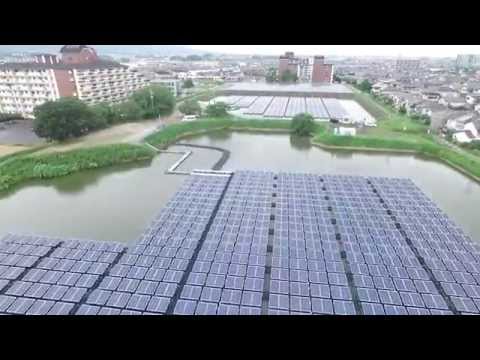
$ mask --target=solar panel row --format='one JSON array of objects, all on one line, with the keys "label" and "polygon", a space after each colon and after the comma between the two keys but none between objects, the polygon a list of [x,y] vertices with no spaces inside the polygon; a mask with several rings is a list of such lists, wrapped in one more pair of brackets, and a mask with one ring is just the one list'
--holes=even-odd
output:
[{"label": "solar panel row", "polygon": [[289,101],[288,106],[285,112],[284,116],[287,117],[293,117],[298,114],[303,113],[305,113],[306,109],[306,107],[305,98],[297,98],[291,97]]},{"label": "solar panel row", "polygon": [[287,97],[274,97],[272,101],[269,106],[266,110],[264,114],[264,116],[269,117],[284,117],[285,111],[288,104],[289,98]]},{"label": "solar panel row", "polygon": [[260,115],[264,114],[264,113],[269,106],[273,99],[273,97],[259,97],[246,111],[245,109],[245,114],[254,115]]},{"label": "solar panel row", "polygon": [[306,104],[306,112],[311,113],[314,118],[318,118],[323,119],[329,118],[329,115],[321,99],[319,98],[305,98]]}]

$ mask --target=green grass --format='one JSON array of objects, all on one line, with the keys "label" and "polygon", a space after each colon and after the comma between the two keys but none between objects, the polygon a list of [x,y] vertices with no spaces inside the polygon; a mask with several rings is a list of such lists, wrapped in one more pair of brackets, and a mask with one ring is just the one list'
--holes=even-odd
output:
[{"label": "green grass", "polygon": [[201,133],[225,129],[240,130],[266,130],[282,130],[289,131],[290,127],[291,121],[287,120],[242,119],[234,117],[226,117],[224,118],[205,118],[190,122],[184,122],[172,124],[161,130],[145,138],[145,141],[157,147],[164,148],[172,144],[182,137]]},{"label": "green grass", "polygon": [[33,156],[27,155],[18,156],[0,164],[0,191],[6,190],[25,181],[35,179],[45,179],[58,177],[67,175],[87,169],[92,169],[110,166],[118,164],[153,158],[155,153],[144,145],[117,144],[115,145],[102,146],[86,149],[74,150],[66,152]]},{"label": "green grass", "polygon": [[47,147],[51,145],[45,144],[44,144],[20,151],[7,155],[0,157],[0,165],[6,161],[10,161],[15,158],[34,153]]},{"label": "green grass", "polygon": [[337,147],[361,149],[396,150],[406,150],[413,151],[419,154],[441,160],[480,179],[480,157],[476,151],[462,152],[457,151],[435,141],[435,137],[426,133],[430,127],[410,118],[407,114],[401,114],[391,107],[376,101],[372,95],[355,91],[353,98],[377,119],[377,127],[369,129],[365,132],[353,137],[347,136],[337,136],[325,128],[321,129],[314,134],[313,139],[314,143]]},{"label": "green grass", "polygon": [[406,150],[413,151],[421,155],[439,159],[449,164],[462,169],[474,176],[480,178],[480,157],[470,156],[431,141],[411,141],[399,138],[399,139],[388,138],[339,136],[334,135],[328,132],[322,132],[316,134],[313,139],[313,142],[330,146],[348,148],[359,148],[385,150]]},{"label": "green grass", "polygon": [[383,120],[389,114],[384,107],[376,102],[371,95],[359,92],[358,90],[354,90],[354,99],[368,112],[375,118],[378,120]]},{"label": "green grass", "polygon": [[163,129],[146,137],[145,141],[157,147],[164,148],[175,142],[179,138],[186,135],[216,130],[225,129],[231,126],[232,120],[229,118],[218,118],[220,119],[197,120],[198,121],[176,123],[169,125]]}]

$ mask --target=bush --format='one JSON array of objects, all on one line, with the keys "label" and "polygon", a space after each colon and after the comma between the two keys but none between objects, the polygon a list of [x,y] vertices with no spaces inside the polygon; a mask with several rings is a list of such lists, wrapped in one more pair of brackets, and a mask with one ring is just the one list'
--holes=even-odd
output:
[{"label": "bush", "polygon": [[0,122],[5,122],[13,120],[22,120],[23,118],[21,114],[11,113],[0,113]]},{"label": "bush", "polygon": [[115,112],[114,107],[107,103],[100,103],[92,106],[91,105],[91,109],[97,118],[98,119],[103,119],[106,125],[111,125],[120,121],[118,114]]},{"label": "bush", "polygon": [[216,102],[218,103],[211,104],[206,107],[205,113],[207,117],[211,117],[216,118],[229,116],[228,115],[229,106],[226,103],[222,102]]},{"label": "bush", "polygon": [[365,92],[370,93],[372,88],[372,84],[367,80],[365,79],[357,85],[356,86],[359,90]]},{"label": "bush", "polygon": [[271,67],[271,68],[268,69],[265,75],[265,79],[267,83],[277,82],[278,80],[278,72],[276,68]]},{"label": "bush", "polygon": [[297,82],[298,81],[298,77],[297,74],[293,73],[289,70],[288,69],[282,73],[280,77],[280,81],[282,82],[289,83]]},{"label": "bush", "polygon": [[73,150],[68,152],[37,155],[21,155],[4,162],[0,164],[0,192],[22,182],[33,179],[39,179],[59,177],[83,170],[109,166],[122,163],[152,158],[155,154],[153,151],[145,146],[128,144],[118,144],[114,145],[102,146],[87,149]]},{"label": "bush", "polygon": [[189,78],[185,80],[183,84],[183,88],[187,89],[189,88],[193,88],[194,86],[193,80]]},{"label": "bush", "polygon": [[62,141],[74,137],[78,137],[87,133],[92,130],[104,125],[103,121],[98,119],[95,114],[86,104],[79,100],[74,98],[62,98],[55,101],[49,101],[35,108],[34,113],[35,119],[33,124],[35,133],[40,137],[55,140]]},{"label": "bush", "polygon": [[111,110],[116,118],[116,122],[124,122],[141,120],[143,117],[143,113],[142,109],[134,100],[128,100],[121,103],[117,104],[111,106]]},{"label": "bush", "polygon": [[156,118],[160,116],[166,116],[171,114],[175,107],[175,98],[168,88],[156,85],[152,85],[139,90],[133,94],[131,98],[134,103],[136,103],[141,110],[142,114],[140,118]]},{"label": "bush", "polygon": [[180,104],[178,108],[180,112],[181,112],[186,115],[193,115],[200,114],[201,112],[201,108],[197,100],[186,100],[181,104]]},{"label": "bush", "polygon": [[291,125],[292,131],[294,135],[303,136],[307,136],[311,134],[315,129],[315,122],[313,116],[304,112],[293,117]]}]

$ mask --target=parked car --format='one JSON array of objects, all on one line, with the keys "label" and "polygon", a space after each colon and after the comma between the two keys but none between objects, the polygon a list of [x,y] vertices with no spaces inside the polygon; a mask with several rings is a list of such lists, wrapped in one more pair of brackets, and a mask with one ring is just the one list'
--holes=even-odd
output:
[{"label": "parked car", "polygon": [[192,121],[196,120],[197,118],[197,116],[195,115],[186,115],[182,118],[182,122],[185,121],[185,122]]}]

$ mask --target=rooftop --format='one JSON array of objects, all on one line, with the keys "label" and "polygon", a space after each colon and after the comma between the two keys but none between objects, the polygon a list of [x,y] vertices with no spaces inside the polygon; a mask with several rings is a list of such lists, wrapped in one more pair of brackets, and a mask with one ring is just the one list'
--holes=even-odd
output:
[{"label": "rooftop", "polygon": [[80,52],[84,49],[89,48],[88,46],[84,45],[66,45],[61,48],[60,53],[75,53]]},{"label": "rooftop", "polygon": [[27,62],[29,63],[8,63],[0,64],[0,71],[3,70],[39,70],[58,69],[62,70],[77,69],[98,69],[113,68],[118,67],[129,68],[114,61],[99,60],[95,62],[87,64],[68,64],[60,63],[50,64]]},{"label": "rooftop", "polygon": [[47,238],[38,236],[9,235],[0,244],[0,313],[17,314],[282,314],[480,314],[480,246],[468,237],[430,200],[409,179],[240,171],[235,173],[221,172],[197,172],[189,177],[136,243],[129,247],[115,243]]}]

